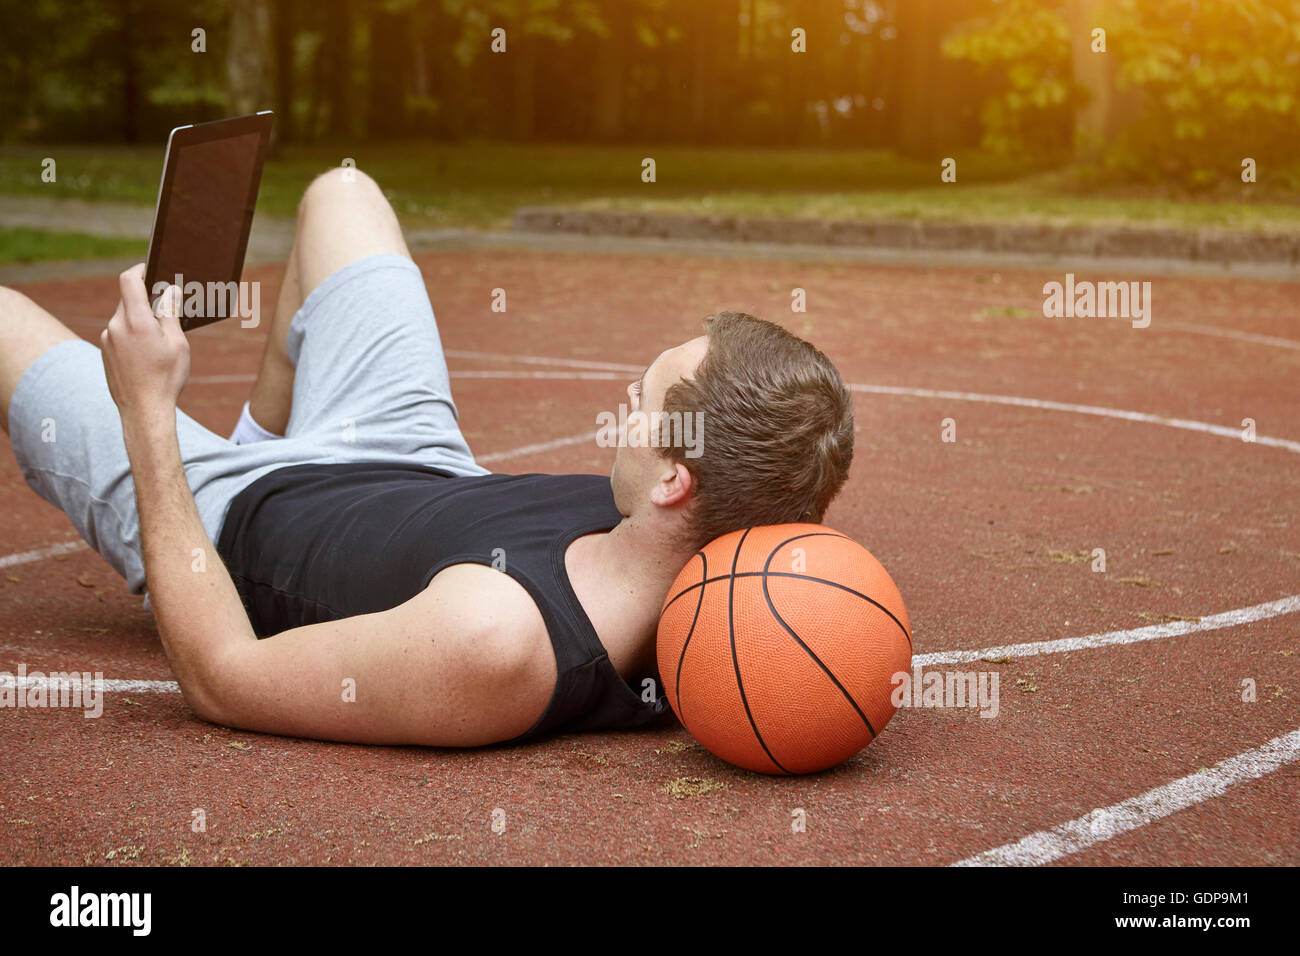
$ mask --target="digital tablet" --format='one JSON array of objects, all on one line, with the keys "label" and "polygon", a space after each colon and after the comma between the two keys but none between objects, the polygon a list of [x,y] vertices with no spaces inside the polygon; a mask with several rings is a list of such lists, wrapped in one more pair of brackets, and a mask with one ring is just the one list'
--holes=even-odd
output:
[{"label": "digital tablet", "polygon": [[[145,280],[151,303],[171,284],[180,285],[185,296],[180,325],[188,330],[239,314],[240,279],[272,123],[271,110],[252,115],[176,128],[170,133],[148,252]],[[252,300],[243,292],[245,305]]]}]

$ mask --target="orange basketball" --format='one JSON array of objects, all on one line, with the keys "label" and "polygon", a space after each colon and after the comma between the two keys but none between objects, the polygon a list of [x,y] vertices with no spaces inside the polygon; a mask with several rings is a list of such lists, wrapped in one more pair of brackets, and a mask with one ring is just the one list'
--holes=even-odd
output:
[{"label": "orange basketball", "polygon": [[716,756],[746,769],[773,774],[807,773],[827,769],[854,755],[876,737],[894,714],[892,675],[911,671],[910,622],[900,594],[885,568],[863,547],[841,533],[821,525],[805,523],[756,527],[723,535],[695,554],[678,576],[662,608],[657,633],[657,661],[670,705],[686,729]]}]

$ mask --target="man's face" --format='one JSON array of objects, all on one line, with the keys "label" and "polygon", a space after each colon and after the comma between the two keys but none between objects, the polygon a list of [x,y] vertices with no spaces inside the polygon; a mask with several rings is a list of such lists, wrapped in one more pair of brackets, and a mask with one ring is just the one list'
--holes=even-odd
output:
[{"label": "man's face", "polygon": [[[652,505],[649,497],[660,483],[671,481],[676,473],[675,463],[662,454],[663,449],[652,447],[630,447],[626,441],[620,441],[611,475],[611,483],[616,505],[622,515],[629,516]],[[700,336],[674,348],[664,351],[648,366],[642,377],[627,387],[629,415],[638,411],[650,416],[663,410],[666,391],[681,379],[692,377],[707,349],[708,336]]]}]

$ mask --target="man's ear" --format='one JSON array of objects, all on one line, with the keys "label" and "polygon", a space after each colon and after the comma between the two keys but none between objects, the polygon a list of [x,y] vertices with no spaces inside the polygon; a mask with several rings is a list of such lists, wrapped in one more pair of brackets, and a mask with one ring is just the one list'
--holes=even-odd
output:
[{"label": "man's ear", "polygon": [[664,463],[669,467],[662,471],[651,493],[651,502],[660,507],[671,507],[688,502],[695,489],[695,478],[683,463],[675,463],[667,458]]}]

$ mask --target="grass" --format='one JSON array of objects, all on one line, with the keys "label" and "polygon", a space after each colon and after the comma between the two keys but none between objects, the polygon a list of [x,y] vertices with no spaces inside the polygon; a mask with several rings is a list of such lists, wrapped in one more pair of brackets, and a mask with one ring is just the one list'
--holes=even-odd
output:
[{"label": "grass", "polygon": [[1189,228],[1210,227],[1300,232],[1300,204],[1279,203],[1257,204],[1235,201],[1153,197],[1143,198],[1069,194],[1055,187],[1058,176],[1046,175],[1015,182],[912,189],[841,192],[766,193],[738,191],[718,195],[641,198],[598,198],[581,203],[585,208],[667,213],[707,212],[722,215],[842,219],[916,219],[952,222],[1009,222],[1083,224],[1130,224]]},{"label": "grass", "polygon": [[49,260],[127,258],[144,259],[148,244],[146,239],[137,240],[101,237],[72,232],[53,232],[23,227],[10,228],[0,227],[0,263],[30,263]]},{"label": "grass", "polygon": [[[1300,204],[1293,192],[1241,186],[1220,198],[1156,194],[1150,190],[1084,190],[1069,171],[1044,171],[980,153],[958,155],[958,183],[940,184],[938,163],[918,163],[881,150],[719,149],[490,144],[455,145],[413,142],[339,146],[287,147],[267,163],[258,204],[261,215],[292,216],[303,188],[315,174],[348,158],[379,181],[405,225],[506,228],[517,206],[547,204],[669,212],[698,212],[758,216],[850,218],[915,218],[951,221],[1043,221],[1085,223],[1132,222],[1159,225],[1300,230]],[[109,146],[0,146],[0,193],[122,201],[150,206],[156,198],[163,151],[161,144],[149,148]],[[57,183],[41,182],[41,162],[46,156],[57,160]],[[656,160],[657,182],[641,183],[642,158]]]}]

